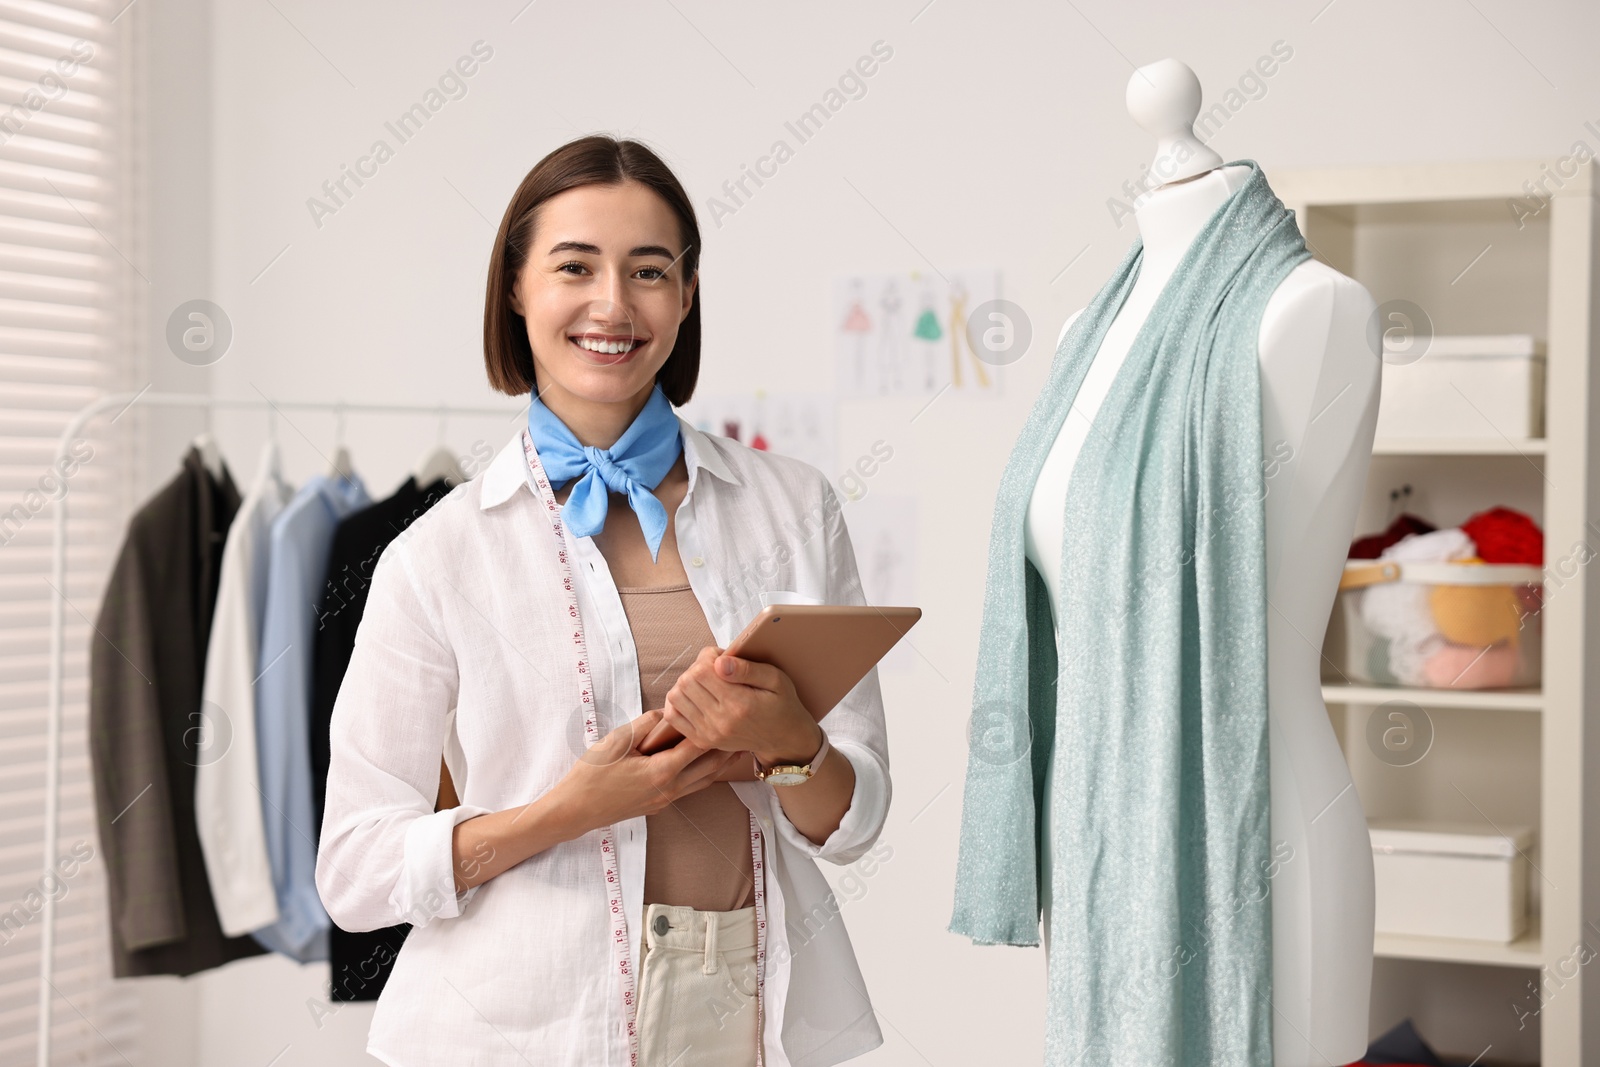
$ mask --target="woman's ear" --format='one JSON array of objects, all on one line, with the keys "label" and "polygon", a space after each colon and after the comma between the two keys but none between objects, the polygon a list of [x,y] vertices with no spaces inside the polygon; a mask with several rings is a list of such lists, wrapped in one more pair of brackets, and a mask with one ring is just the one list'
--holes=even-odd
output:
[{"label": "woman's ear", "polygon": [[514,285],[508,292],[508,301],[512,309],[519,315],[525,317],[525,312],[518,292]]}]

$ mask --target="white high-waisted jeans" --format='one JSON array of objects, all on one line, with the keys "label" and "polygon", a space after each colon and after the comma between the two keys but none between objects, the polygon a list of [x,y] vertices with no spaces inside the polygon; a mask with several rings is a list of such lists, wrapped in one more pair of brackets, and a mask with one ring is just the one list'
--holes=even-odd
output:
[{"label": "white high-waisted jeans", "polygon": [[646,906],[640,952],[638,1024],[640,1036],[640,1067],[748,1067],[755,1064],[760,1025],[756,975],[756,919],[754,906],[730,911],[702,911],[686,906],[651,903]]}]

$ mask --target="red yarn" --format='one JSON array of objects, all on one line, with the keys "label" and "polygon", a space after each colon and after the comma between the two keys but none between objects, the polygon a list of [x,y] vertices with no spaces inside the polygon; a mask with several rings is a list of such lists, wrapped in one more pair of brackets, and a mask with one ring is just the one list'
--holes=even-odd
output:
[{"label": "red yarn", "polygon": [[1516,510],[1504,507],[1495,507],[1476,514],[1461,524],[1461,529],[1471,537],[1477,547],[1477,556],[1487,563],[1543,565],[1543,533],[1530,517]]}]

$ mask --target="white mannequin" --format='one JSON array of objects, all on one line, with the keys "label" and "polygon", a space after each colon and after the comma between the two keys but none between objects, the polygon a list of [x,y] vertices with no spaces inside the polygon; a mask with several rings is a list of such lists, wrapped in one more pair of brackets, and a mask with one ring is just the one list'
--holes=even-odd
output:
[{"label": "white mannequin", "polygon": [[[1373,866],[1365,818],[1320,694],[1320,647],[1365,484],[1375,427],[1381,363],[1366,335],[1375,302],[1360,284],[1313,259],[1293,268],[1266,305],[1259,336],[1264,460],[1278,460],[1266,485],[1265,510],[1272,843],[1294,849],[1270,883],[1273,937],[1274,1067],[1323,1067],[1359,1059],[1367,1048],[1374,933]],[[1166,60],[1137,70],[1128,87],[1128,108],[1140,125],[1159,137],[1161,172],[1180,175],[1142,198],[1135,211],[1145,250],[1136,280],[1106,335],[1040,474],[1025,520],[1025,552],[1049,587],[1052,615],[1056,618],[1065,495],[1069,476],[1095,416],[1151,307],[1199,230],[1250,174],[1248,166],[1227,167],[1194,138],[1192,125],[1201,104],[1198,79],[1182,62]],[[1049,805],[1045,809],[1044,940],[1050,952]]]}]

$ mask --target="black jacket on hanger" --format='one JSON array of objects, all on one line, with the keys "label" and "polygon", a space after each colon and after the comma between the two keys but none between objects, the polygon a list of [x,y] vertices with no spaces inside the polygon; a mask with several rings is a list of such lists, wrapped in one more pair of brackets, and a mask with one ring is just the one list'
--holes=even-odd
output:
[{"label": "black jacket on hanger", "polygon": [[180,472],[134,514],[105,591],[90,643],[89,742],[99,837],[106,866],[114,976],[186,975],[266,951],[249,936],[229,938],[221,931],[195,821],[196,768],[200,759],[225,758],[226,752],[199,751],[202,716],[226,715],[226,709],[203,709],[200,695],[225,535],[240,503],[240,494],[225,468],[219,479],[206,468],[198,449],[189,449]]},{"label": "black jacket on hanger", "polygon": [[[373,569],[384,549],[414,521],[451,490],[442,479],[423,490],[409,477],[394,495],[347,517],[338,527],[332,543],[313,651],[313,693],[310,728],[315,832],[320,841],[330,757],[330,727],[335,698],[353,652],[357,630],[362,617]],[[375,1001],[384,987],[411,924],[404,923],[373,931],[349,932],[334,924],[330,930],[331,998],[335,1001]]]}]

